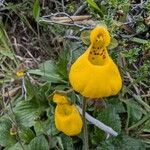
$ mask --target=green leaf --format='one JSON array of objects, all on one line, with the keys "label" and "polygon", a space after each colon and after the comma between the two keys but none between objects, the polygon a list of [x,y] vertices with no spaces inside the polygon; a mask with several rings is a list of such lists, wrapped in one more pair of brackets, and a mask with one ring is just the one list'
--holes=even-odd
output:
[{"label": "green leaf", "polygon": [[49,150],[49,147],[48,142],[44,136],[45,135],[41,135],[36,137],[30,142],[28,149],[29,150]]},{"label": "green leaf", "polygon": [[65,89],[69,89],[68,85],[66,85],[62,84],[64,85],[59,85],[55,86],[55,88],[54,89],[58,91],[64,91]]},{"label": "green leaf", "polygon": [[[17,143],[10,147],[7,147],[3,150],[23,150],[23,149],[19,142],[17,142]],[[27,145],[24,145],[22,142],[22,144],[25,150],[26,148],[27,150]]]},{"label": "green leaf", "polygon": [[71,52],[72,56],[71,60],[72,59],[71,61],[73,62],[84,52],[86,48],[83,49],[83,45],[79,45],[78,43],[70,43],[70,45],[68,49],[70,49],[72,53]]},{"label": "green leaf", "polygon": [[130,116],[133,123],[134,121],[134,123],[141,119],[142,117],[142,112],[137,109],[131,108],[130,113],[131,113]]},{"label": "green leaf", "polygon": [[106,139],[106,135],[103,131],[96,127],[94,127],[94,131],[92,135],[90,135],[91,137],[91,141],[93,145],[97,145],[98,144],[102,141]]},{"label": "green leaf", "polygon": [[131,41],[136,43],[143,44],[148,44],[148,40],[146,40],[134,37],[134,39],[133,37]]},{"label": "green leaf", "polygon": [[33,69],[32,71],[32,69],[28,71],[31,75],[32,74],[36,75],[41,76],[44,80],[49,81],[53,83],[66,82],[63,80],[62,79],[58,73],[56,69],[56,65],[51,61],[45,61],[45,62],[39,65],[39,69]]},{"label": "green leaf", "polygon": [[34,18],[38,23],[39,19],[40,9],[39,0],[35,0],[33,7],[33,16]]},{"label": "green leaf", "polygon": [[31,83],[30,80],[25,80],[25,84],[27,91],[27,96],[28,100],[30,100],[34,97],[38,99],[37,100],[41,98],[39,98],[40,96],[39,88],[36,84],[36,86]]},{"label": "green leaf", "polygon": [[15,136],[10,135],[10,130],[12,126],[12,124],[9,119],[8,119],[5,117],[1,117],[0,120],[0,145],[5,147],[6,146],[10,146],[16,143],[16,139]]},{"label": "green leaf", "polygon": [[55,125],[54,116],[55,115],[51,115],[50,117],[49,115],[50,121],[49,128],[47,132],[48,135],[53,135],[53,136],[58,134],[60,131],[57,130]]},{"label": "green leaf", "polygon": [[109,50],[116,48],[118,46],[118,42],[115,38],[111,38],[111,41],[109,46],[108,49],[111,49]]},{"label": "green leaf", "polygon": [[50,127],[50,123],[51,123],[50,119],[48,119],[44,121],[40,120],[37,120],[34,126],[34,129],[36,133],[36,135],[39,135],[43,133],[47,132]]},{"label": "green leaf", "polygon": [[26,82],[27,95],[27,99],[30,100],[32,99],[36,103],[41,107],[45,107],[46,108],[48,106],[47,95],[49,95],[50,85],[49,83],[45,83],[40,87],[31,83],[30,80],[26,80],[25,84]]},{"label": "green leaf", "polygon": [[11,59],[13,59],[14,58],[13,53],[9,50],[11,49],[7,49],[5,48],[0,46],[0,54],[3,54],[1,55],[6,56],[10,58]]},{"label": "green leaf", "polygon": [[143,130],[143,132],[147,132],[150,133],[150,120],[148,120],[145,124]]},{"label": "green leaf", "polygon": [[[121,133],[121,121],[118,113],[121,111],[116,107],[116,105],[109,104],[107,108],[102,110],[102,111],[97,112],[99,113],[98,117],[96,117],[96,118],[104,123],[109,126],[113,128],[112,129],[119,133]],[[106,139],[106,135],[105,132],[96,127],[94,127],[94,132],[92,136],[91,134],[92,138],[92,142],[95,146],[96,145],[102,141]]]},{"label": "green leaf", "polygon": [[63,146],[65,150],[74,150],[73,142],[72,138],[63,134],[61,134],[61,138]]},{"label": "green leaf", "polygon": [[29,128],[23,127],[23,126],[19,128],[20,130],[19,131],[19,135],[22,141],[27,144],[30,143],[30,142],[35,136],[34,132]]},{"label": "green leaf", "polygon": [[0,54],[1,54],[8,57],[13,60],[14,59],[14,55],[12,51],[11,50],[10,46],[9,39],[5,30],[3,26],[1,24],[0,26]]},{"label": "green leaf", "polygon": [[97,118],[98,119],[107,125],[113,128],[113,130],[117,131],[119,134],[121,131],[121,123],[120,118],[118,114],[113,106],[110,106],[105,109],[106,110],[101,111]]},{"label": "green leaf", "polygon": [[57,71],[61,77],[65,80],[69,79],[68,78],[68,73],[67,69],[68,63],[70,56],[70,54],[68,50],[66,49],[62,51],[59,56],[57,66]]},{"label": "green leaf", "polygon": [[129,122],[131,123],[132,126],[134,124],[142,118],[143,114],[145,114],[146,113],[139,104],[131,99],[129,100],[124,101],[126,104],[128,108],[129,114],[128,112],[129,117],[128,115],[129,118]]},{"label": "green leaf", "polygon": [[148,113],[144,116],[142,117],[144,118],[142,118],[137,122],[128,128],[130,130],[134,129],[142,125],[144,125],[142,124],[150,119],[150,113]]},{"label": "green leaf", "polygon": [[97,150],[101,149],[99,150],[146,150],[145,146],[139,139],[135,139],[125,135],[122,135],[118,136],[114,138],[110,138],[110,139],[103,142],[102,141],[102,145],[98,146],[97,149]]},{"label": "green leaf", "polygon": [[64,148],[61,137],[59,136],[55,137],[57,138],[57,141],[59,146],[61,150],[64,150]]},{"label": "green leaf", "polygon": [[38,117],[42,111],[42,108],[44,107],[40,107],[40,105],[35,102],[34,97],[32,100],[28,100],[19,102],[14,109],[16,116],[18,120],[18,122],[26,127],[30,127],[34,125],[35,123],[35,121],[34,121],[37,117],[38,119]]},{"label": "green leaf", "polygon": [[101,10],[94,1],[95,0],[86,0],[87,2],[90,6],[91,7],[98,11],[99,12],[101,16],[103,16],[103,12]]},{"label": "green leaf", "polygon": [[27,16],[26,16],[22,14],[23,15],[19,15],[20,18],[23,23],[36,35],[37,35],[36,31],[35,31],[30,23],[30,22],[27,18]]},{"label": "green leaf", "polygon": [[109,100],[107,101],[106,101],[108,106],[110,107],[114,107],[112,108],[115,109],[116,113],[125,113],[126,111],[124,107],[122,102],[120,101],[118,97],[111,97],[107,99]]},{"label": "green leaf", "polygon": [[41,84],[40,93],[47,98],[49,96],[51,88],[51,84],[49,82],[45,82],[42,86]]},{"label": "green leaf", "polygon": [[134,109],[136,109],[141,112],[141,113],[146,114],[146,112],[137,102],[132,99],[128,99],[130,100],[125,100],[124,103],[130,107]]},{"label": "green leaf", "polygon": [[80,37],[83,43],[87,45],[90,45],[90,32],[91,31],[87,30],[82,32],[81,33]]},{"label": "green leaf", "polygon": [[[109,103],[107,104],[107,108],[102,110],[103,111],[98,111],[98,115],[97,119],[101,121],[107,125],[111,127],[113,127],[111,128],[119,133],[121,132],[121,121],[118,113],[126,112],[125,111],[125,110],[122,104],[117,98],[113,97],[111,99],[110,97],[108,101]],[[92,142],[95,146],[96,145],[102,141],[106,139],[106,135],[103,131],[96,127],[94,127],[94,131],[92,136]]]},{"label": "green leaf", "polygon": [[53,83],[60,81],[61,81],[61,80],[58,74],[54,74],[52,71],[51,73],[45,72],[41,71],[43,70],[37,69],[35,70],[29,70],[29,73],[36,75],[38,75],[48,79],[48,81],[55,82]]}]

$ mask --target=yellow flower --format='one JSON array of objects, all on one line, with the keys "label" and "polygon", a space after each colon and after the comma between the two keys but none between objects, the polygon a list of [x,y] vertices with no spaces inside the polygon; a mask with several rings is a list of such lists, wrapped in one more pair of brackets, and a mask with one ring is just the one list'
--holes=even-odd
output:
[{"label": "yellow flower", "polygon": [[10,135],[14,136],[17,135],[17,129],[16,125],[12,124],[12,128],[10,128]]},{"label": "yellow flower", "polygon": [[20,70],[16,72],[17,77],[21,78],[21,76],[22,78],[25,74],[24,70]]},{"label": "yellow flower", "polygon": [[58,104],[69,104],[69,102],[66,97],[62,94],[58,93],[55,93],[53,97],[53,101]]},{"label": "yellow flower", "polygon": [[72,86],[74,90],[78,92],[82,95],[86,97],[93,98],[107,97],[112,95],[116,95],[120,90],[122,86],[122,82],[119,71],[116,65],[110,57],[107,51],[107,46],[109,45],[110,41],[110,37],[109,33],[106,28],[102,27],[97,27],[91,31],[90,38],[91,44],[87,50],[77,59],[71,67],[69,75],[69,79]]},{"label": "yellow flower", "polygon": [[56,128],[60,131],[61,131],[67,135],[70,136],[74,136],[80,133],[82,129],[82,120],[80,115],[75,105],[69,103],[69,102],[66,96],[64,96],[59,94],[55,94],[53,98],[54,102],[58,103],[57,104],[55,111],[55,122]]},{"label": "yellow flower", "polygon": [[10,130],[10,135],[14,136],[17,135],[17,131],[15,131],[11,129]]}]

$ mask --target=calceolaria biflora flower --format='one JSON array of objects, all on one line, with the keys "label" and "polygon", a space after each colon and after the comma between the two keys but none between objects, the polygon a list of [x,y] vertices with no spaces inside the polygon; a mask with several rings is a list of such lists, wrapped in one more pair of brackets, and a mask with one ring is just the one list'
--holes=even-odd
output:
[{"label": "calceolaria biflora flower", "polygon": [[53,100],[57,105],[55,109],[55,125],[58,130],[63,132],[65,134],[69,136],[73,136],[77,135],[81,132],[82,128],[82,119],[75,105],[70,103],[68,100],[68,98],[64,95],[56,93],[55,95],[54,93]]},{"label": "calceolaria biflora flower", "polygon": [[19,78],[21,78],[25,76],[25,71],[23,70],[20,70],[16,71],[16,76]]},{"label": "calceolaria biflora flower", "polygon": [[10,135],[14,136],[17,135],[17,126],[13,124],[12,123],[12,128],[10,130]]},{"label": "calceolaria biflora flower", "polygon": [[69,75],[69,79],[72,86],[74,90],[78,92],[82,95],[86,97],[93,98],[107,97],[109,96],[116,95],[120,90],[122,86],[122,82],[120,74],[118,68],[109,55],[107,49],[108,44],[109,46],[110,40],[110,36],[108,30],[104,27],[97,26],[91,31],[90,36],[90,40],[91,44],[87,50],[77,59],[71,67]]}]

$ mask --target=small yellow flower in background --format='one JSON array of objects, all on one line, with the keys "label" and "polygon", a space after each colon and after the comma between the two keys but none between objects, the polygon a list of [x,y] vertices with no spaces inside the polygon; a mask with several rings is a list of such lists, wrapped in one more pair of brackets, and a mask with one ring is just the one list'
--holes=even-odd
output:
[{"label": "small yellow flower in background", "polygon": [[10,135],[14,136],[17,135],[17,129],[16,125],[12,124],[12,128],[10,130]]},{"label": "small yellow flower in background", "polygon": [[55,122],[56,128],[60,131],[61,131],[67,135],[69,136],[73,136],[77,135],[81,132],[82,128],[82,119],[75,105],[74,105],[69,102],[67,97],[63,95],[56,93],[55,95],[54,93],[53,100],[57,105],[55,109]]},{"label": "small yellow flower in background", "polygon": [[25,76],[25,71],[24,70],[20,70],[16,72],[17,77],[19,77],[20,78]]},{"label": "small yellow flower in background", "polygon": [[91,44],[87,50],[77,59],[71,67],[69,75],[69,79],[72,86],[74,90],[78,92],[82,95],[86,97],[93,98],[107,97],[109,96],[116,95],[120,90],[122,86],[122,82],[120,74],[118,68],[111,58],[110,57],[107,51],[107,46],[109,45],[110,41],[110,37],[109,33],[105,27],[102,27],[98,26],[92,30],[90,34],[90,38]]}]

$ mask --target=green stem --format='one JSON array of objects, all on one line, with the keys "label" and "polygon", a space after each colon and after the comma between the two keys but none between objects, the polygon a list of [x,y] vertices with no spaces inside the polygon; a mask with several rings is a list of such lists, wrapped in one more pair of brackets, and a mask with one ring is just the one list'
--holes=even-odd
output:
[{"label": "green stem", "polygon": [[83,124],[83,128],[84,142],[84,150],[89,150],[88,137],[88,133],[86,121],[85,115],[86,111],[86,107],[87,103],[86,102],[86,98],[83,98],[83,102],[82,113]]},{"label": "green stem", "polygon": [[129,123],[131,111],[130,107],[127,105],[127,116],[126,127],[125,128],[127,129],[129,125]]}]

